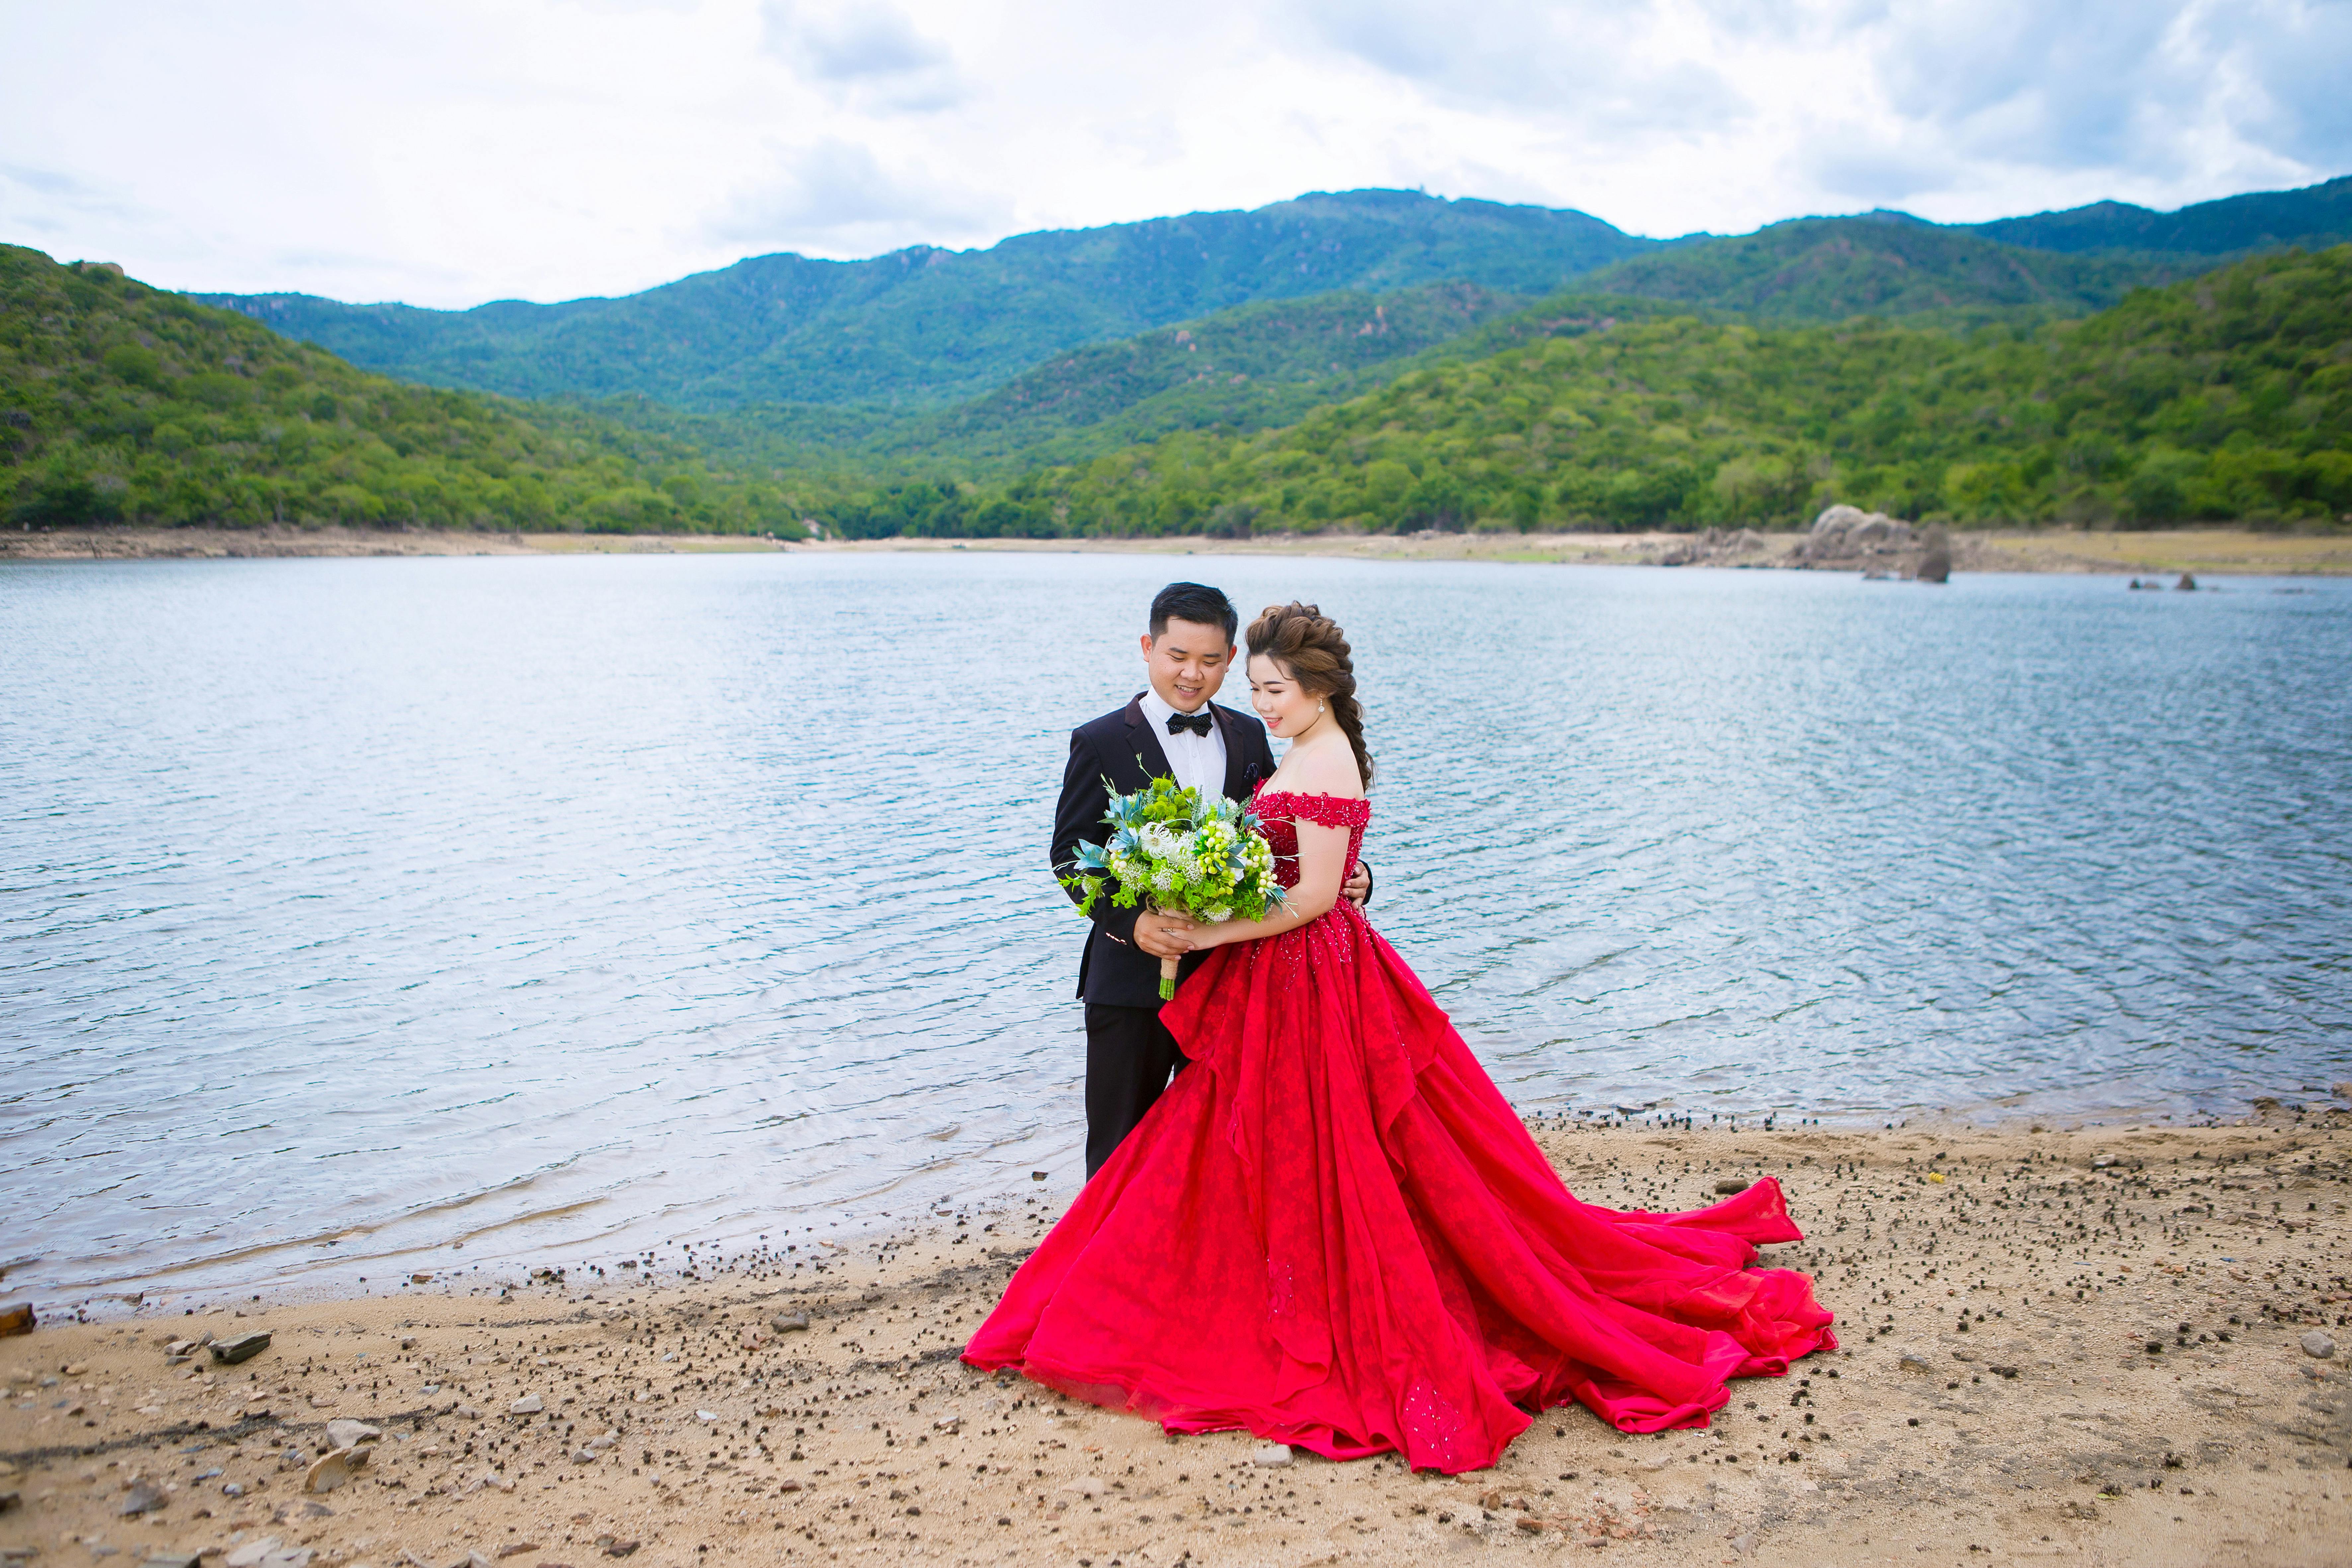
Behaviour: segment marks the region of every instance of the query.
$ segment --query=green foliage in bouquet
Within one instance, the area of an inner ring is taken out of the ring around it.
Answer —
[[[1076,869],[1062,884],[1080,895],[1077,908],[1086,914],[1107,891],[1115,907],[1133,908],[1145,900],[1156,910],[1206,923],[1263,919],[1270,906],[1283,902],[1286,892],[1275,877],[1274,856],[1253,813],[1221,795],[1208,795],[1160,776],[1143,789],[1124,795],[1108,788],[1108,805],[1103,819],[1112,829],[1105,845],[1079,844]],[[1176,960],[1162,960],[1161,999],[1173,996]]]

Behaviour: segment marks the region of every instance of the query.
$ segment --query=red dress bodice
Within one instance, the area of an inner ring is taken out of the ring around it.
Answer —
[[[1252,808],[1261,822],[1261,832],[1275,854],[1276,879],[1285,887],[1296,887],[1299,875],[1298,848],[1296,823],[1302,818],[1324,826],[1349,828],[1349,841],[1342,876],[1343,883],[1357,868],[1371,808],[1369,800],[1322,794],[1265,790],[1262,783],[1253,798]]]

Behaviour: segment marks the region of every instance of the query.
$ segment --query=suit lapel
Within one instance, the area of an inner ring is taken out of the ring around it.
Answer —
[[[1146,776],[1133,787],[1139,787],[1150,777],[1161,776],[1173,777],[1173,772],[1160,741],[1143,714],[1139,693],[1126,707],[1124,719],[1132,754],[1139,758]]]
[[[1247,803],[1254,788],[1265,776],[1260,757],[1263,730],[1234,710],[1211,703],[1211,707],[1223,743],[1225,761],[1223,792],[1229,798]]]

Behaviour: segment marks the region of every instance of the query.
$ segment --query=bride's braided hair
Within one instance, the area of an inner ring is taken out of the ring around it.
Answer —
[[[1326,702],[1351,746],[1365,788],[1370,788],[1374,766],[1364,742],[1361,706],[1358,703],[1349,646],[1340,627],[1313,605],[1295,602],[1266,607],[1246,630],[1250,656],[1267,655],[1305,690]]]

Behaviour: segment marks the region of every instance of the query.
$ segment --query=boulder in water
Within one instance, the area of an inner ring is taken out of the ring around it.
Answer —
[[[1950,542],[1948,531],[1938,523],[1928,528],[1924,534],[1924,550],[1915,573],[1916,580],[1924,583],[1943,584],[1948,581],[1952,564]]]

